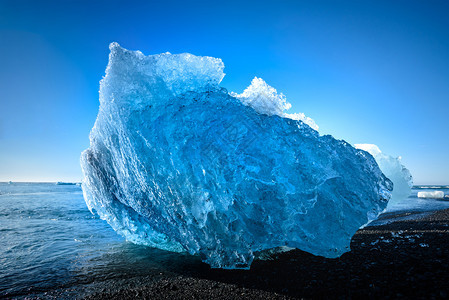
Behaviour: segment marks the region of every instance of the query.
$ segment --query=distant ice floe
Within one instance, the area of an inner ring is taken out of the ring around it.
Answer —
[[[431,192],[418,192],[418,198],[428,198],[439,199],[443,199],[445,198],[444,193],[443,191],[433,191]]]

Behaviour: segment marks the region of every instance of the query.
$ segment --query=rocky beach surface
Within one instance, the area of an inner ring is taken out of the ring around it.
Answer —
[[[405,213],[393,216],[381,216],[379,225],[371,226],[360,229],[353,238],[351,244],[351,251],[335,259],[328,259],[297,250],[277,254],[265,255],[265,260],[256,260],[249,270],[234,270],[212,269],[195,256],[183,255],[164,270],[151,269],[146,272],[142,268],[151,257],[142,256],[126,267],[128,271],[123,272],[123,266],[117,266],[120,270],[120,278],[114,276],[113,268],[109,268],[110,274],[99,279],[92,278],[92,282],[82,282],[69,287],[26,296],[29,298],[75,298],[98,299],[252,299],[339,298],[419,298],[432,299],[447,298],[449,294],[449,272],[447,266],[449,262],[449,209],[426,214]],[[388,217],[388,222],[381,221]]]

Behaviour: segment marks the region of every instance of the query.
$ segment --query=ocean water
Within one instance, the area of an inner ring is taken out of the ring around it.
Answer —
[[[415,186],[412,188],[412,192],[410,196],[402,201],[398,202],[393,205],[389,205],[386,212],[393,213],[400,213],[405,211],[416,212],[426,212],[449,208],[449,200],[446,196],[445,199],[419,198],[417,197],[418,192],[424,192],[443,191],[445,195],[449,197],[449,186],[445,185],[444,186],[434,185],[424,185],[420,186]]]
[[[87,286],[92,283],[134,276],[153,275],[157,277],[162,272],[184,268],[199,262],[197,258],[137,245],[127,242],[113,231],[107,223],[91,214],[84,201],[81,188],[75,185],[57,185],[53,183],[0,183],[0,296],[12,297],[29,294],[36,295],[49,290],[58,289],[66,289],[78,286]]]
[[[49,290],[61,289],[66,290],[72,288],[76,291],[89,286],[95,291],[95,284],[112,280],[125,279],[130,277],[149,276],[156,279],[163,274],[175,274],[197,268],[204,268],[199,259],[186,254],[178,254],[129,243],[113,231],[106,222],[92,215],[86,206],[80,186],[74,185],[57,185],[53,183],[0,183],[0,296],[13,297],[30,294],[37,295]],[[449,208],[449,200],[423,199],[417,198],[417,191],[440,190],[449,196],[449,186],[430,187],[430,186],[413,187],[412,195],[404,201],[390,208],[388,214],[402,213],[406,211],[425,212]]]

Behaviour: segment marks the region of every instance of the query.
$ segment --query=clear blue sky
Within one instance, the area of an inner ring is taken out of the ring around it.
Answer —
[[[0,181],[78,181],[82,177],[79,162],[80,152],[89,146],[88,135],[97,115],[99,81],[104,73],[108,57],[108,43],[117,40],[124,48],[139,50],[148,55],[168,51],[174,53],[186,52],[223,58],[226,75],[222,85],[232,91],[241,92],[256,75],[285,94],[293,106],[290,112],[303,112],[314,119],[320,127],[319,131],[353,143],[375,143],[386,153],[403,157],[403,162],[411,171],[417,184],[449,184],[449,1],[203,1],[120,1],[0,1]]]

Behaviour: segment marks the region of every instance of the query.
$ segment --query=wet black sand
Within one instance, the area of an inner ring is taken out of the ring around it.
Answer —
[[[175,264],[164,271],[152,270],[145,274],[138,270],[140,262],[130,268],[126,276],[105,278],[83,283],[70,288],[56,290],[32,296],[47,298],[129,299],[147,298],[152,299],[252,299],[328,298],[381,299],[391,298],[436,299],[449,297],[449,210],[444,210],[422,217],[418,220],[404,220],[399,218],[394,222],[386,225],[374,226],[359,230],[352,240],[351,247],[352,251],[336,259],[327,259],[296,250],[278,254],[270,260],[256,260],[250,270],[227,270],[211,269],[194,257],[186,256],[182,264]]]

